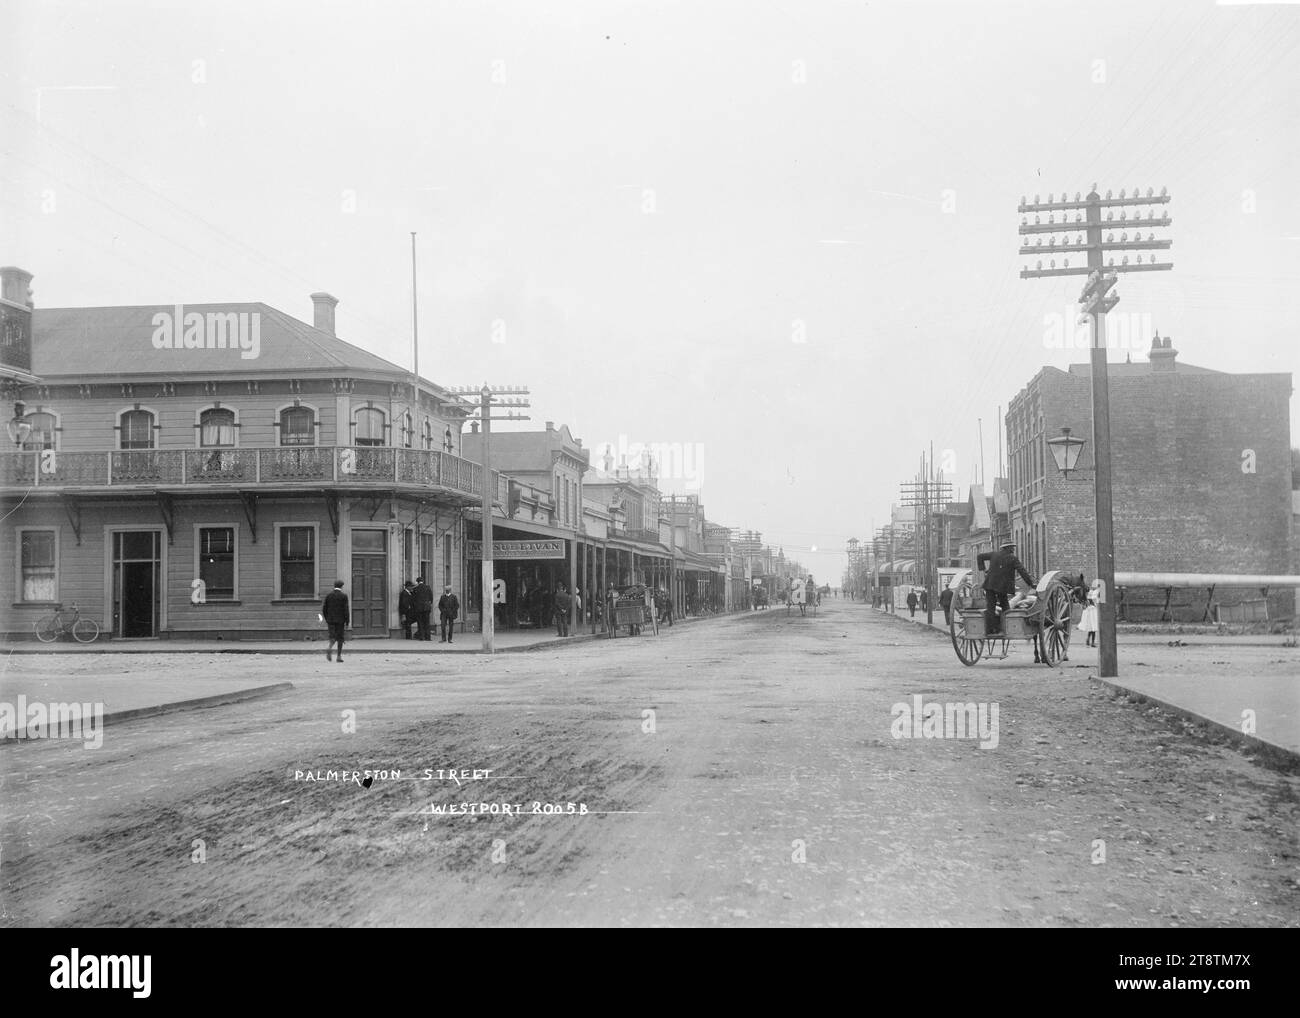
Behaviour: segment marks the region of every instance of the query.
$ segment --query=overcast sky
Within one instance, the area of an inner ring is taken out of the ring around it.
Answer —
[[[340,336],[396,362],[411,363],[410,231],[418,232],[421,372],[441,384],[522,383],[531,387],[534,423],[567,423],[587,446],[648,444],[681,451],[665,490],[699,490],[712,521],[759,530],[826,580],[839,581],[847,537],[869,538],[930,444],[950,458],[960,495],[978,471],[981,417],[987,477],[997,470],[998,412],[1042,366],[1084,362],[1087,351],[1049,348],[1053,320],[1072,315],[1080,280],[1020,280],[1016,206],[1022,193],[1168,187],[1174,271],[1122,278],[1119,312],[1172,337],[1183,361],[1227,371],[1300,371],[1294,298],[1299,280],[1300,7],[1175,2],[898,4],[791,1],[420,3],[57,3],[6,3],[0,43],[1,262],[30,270],[38,307],[262,301],[310,322],[313,290],[336,295]],[[1150,335],[1133,336],[1135,360],[1144,358]]]

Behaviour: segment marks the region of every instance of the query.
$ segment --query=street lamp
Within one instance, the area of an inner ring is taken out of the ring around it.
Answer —
[[[1071,438],[1071,429],[1063,426],[1061,435],[1047,441],[1055,463],[1063,476],[1068,477],[1070,472],[1076,469],[1078,460],[1085,442],[1082,438]]]

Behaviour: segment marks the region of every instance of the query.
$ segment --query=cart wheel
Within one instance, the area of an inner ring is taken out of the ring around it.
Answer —
[[[963,665],[972,666],[978,662],[983,653],[985,641],[972,639],[965,636],[964,623],[961,619],[960,611],[954,611],[950,618],[950,636],[957,656]]]
[[[1054,582],[1048,594],[1042,618],[1041,631],[1042,662],[1046,665],[1053,668],[1067,656],[1071,625],[1071,604],[1069,592],[1064,584]]]

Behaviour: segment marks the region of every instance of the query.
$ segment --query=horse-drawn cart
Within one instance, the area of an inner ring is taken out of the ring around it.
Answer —
[[[1052,667],[1067,659],[1070,635],[1082,609],[1073,596],[1071,585],[1060,571],[1048,572],[1039,580],[1032,605],[1027,607],[1013,606],[1001,614],[1001,631],[987,635],[983,592],[976,589],[968,570],[956,575],[949,584],[954,592],[949,628],[954,649],[959,660],[966,666],[973,666],[982,658],[995,656],[995,650],[1000,649],[999,657],[1005,658],[1011,641],[1025,640],[1034,643],[1036,661]]]
[[[619,628],[626,627],[629,636],[640,635],[642,626],[649,626],[657,633],[654,614],[649,593],[644,585],[634,585],[619,590],[615,599],[609,632],[611,638],[617,637]]]

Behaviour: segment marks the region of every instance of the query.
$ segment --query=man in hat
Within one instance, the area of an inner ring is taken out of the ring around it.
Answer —
[[[985,562],[989,562],[983,585],[986,597],[985,626],[986,636],[991,636],[1001,631],[999,610],[1006,611],[1008,607],[1008,595],[1015,593],[1015,577],[1017,572],[1031,588],[1036,585],[1015,554],[1016,544],[1009,541],[1002,544],[998,552],[982,552],[977,557],[977,568],[985,570]]]
[[[417,624],[417,639],[425,641],[431,640],[430,619],[434,601],[432,590],[423,576],[418,576],[412,592],[412,606]]]
[[[453,643],[454,627],[458,615],[459,607],[458,600],[450,585],[446,585],[443,593],[438,602],[438,607],[440,622],[440,642]]]
[[[328,628],[327,660],[331,660],[333,647],[336,642],[338,646],[338,663],[344,662],[342,658],[345,626],[350,622],[349,598],[343,590],[344,580],[337,580],[332,591],[324,599],[321,615]]]
[[[403,629],[404,639],[412,639],[411,629],[416,621],[413,606],[413,597],[414,583],[408,578],[399,594],[398,604],[399,620]]]

